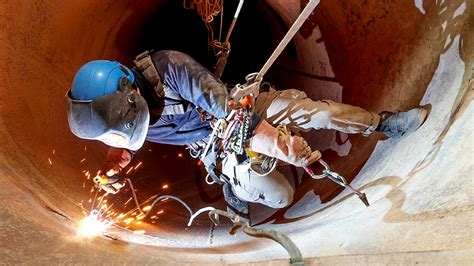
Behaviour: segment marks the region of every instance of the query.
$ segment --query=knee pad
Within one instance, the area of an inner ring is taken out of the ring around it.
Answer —
[[[277,209],[284,208],[288,206],[292,203],[294,194],[294,190],[291,188],[284,191],[282,191],[278,193],[271,200],[267,201],[267,206]]]

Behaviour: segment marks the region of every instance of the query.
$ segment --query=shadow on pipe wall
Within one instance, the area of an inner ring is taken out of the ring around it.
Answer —
[[[318,26],[322,33],[321,39],[326,45],[330,60],[338,82],[343,86],[343,102],[367,108],[376,111],[388,110],[393,111],[404,110],[418,106],[439,65],[440,56],[450,49],[455,36],[461,35],[461,44],[469,32],[463,30],[463,21],[467,20],[470,13],[464,12],[469,4],[465,1],[424,1],[422,6],[416,7],[414,1],[386,3],[350,3],[343,1],[322,1],[314,13],[305,23],[299,33],[307,40]],[[313,216],[347,199],[349,196],[331,202],[343,189],[327,180],[315,180],[304,174],[300,182],[297,168],[293,168],[286,174],[298,184],[294,200],[291,205],[262,220],[258,224],[273,223],[290,223]],[[349,136],[344,140],[336,133],[336,145],[345,145],[348,141],[352,146],[347,156],[340,156],[336,151],[328,150],[323,151],[323,158],[331,164],[332,168],[352,181],[365,163],[381,136],[372,136],[368,138],[357,136]],[[298,219],[298,209],[312,201],[320,201],[321,205],[316,204],[312,211],[305,210]],[[308,140],[327,136],[316,133],[303,134]],[[284,218],[287,212],[292,213],[292,218]],[[465,91],[460,91],[457,99],[465,95]],[[300,1],[302,9],[307,1]],[[404,25],[410,20],[409,26]],[[372,187],[365,185],[361,188]],[[298,74],[293,75],[296,79]]]

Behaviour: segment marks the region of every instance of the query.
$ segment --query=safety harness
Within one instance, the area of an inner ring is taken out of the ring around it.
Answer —
[[[189,110],[190,105],[180,104],[166,105],[158,103],[162,102],[166,98],[167,98],[179,101],[183,100],[180,96],[173,92],[164,85],[152,60],[151,55],[152,51],[145,51],[137,56],[134,61],[135,67],[131,70],[138,76],[137,81],[138,85],[143,88],[150,88],[142,90],[144,94],[151,94],[144,98],[154,100],[148,102],[151,114],[155,116],[166,115],[173,115],[182,114]],[[187,145],[190,155],[195,158],[200,158],[209,140],[208,139],[204,139]],[[214,174],[215,162],[217,158],[213,155],[209,155],[204,158],[202,158],[205,165],[212,174],[211,175],[213,180],[217,183],[218,176]],[[206,112],[201,108],[197,106],[195,109],[200,115],[202,121],[206,121],[212,119],[212,116]],[[156,93],[151,93],[150,89],[155,92]]]
[[[158,99],[153,95],[149,95],[156,100],[154,102],[158,102],[165,98],[181,101],[184,99],[164,85],[152,60],[151,55],[152,51],[145,51],[137,56],[134,61],[135,67],[139,70],[139,74],[140,74],[144,77],[158,97]],[[179,104],[156,106],[156,104],[151,103],[153,107],[151,111],[153,115],[172,115],[183,114],[188,111],[189,105]],[[200,115],[202,121],[206,121],[212,118],[205,110],[199,107],[195,107],[195,109]],[[140,84],[146,87],[148,84]]]
[[[158,96],[159,97],[164,97],[164,87],[161,81],[161,79],[155,67],[151,58],[150,53],[149,51],[144,51],[144,52],[140,54],[135,58],[134,63],[136,67],[140,70],[143,75],[154,89],[154,90]]]

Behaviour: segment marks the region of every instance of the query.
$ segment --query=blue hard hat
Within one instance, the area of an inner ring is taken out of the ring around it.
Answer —
[[[77,72],[74,78],[71,89],[71,98],[75,100],[92,100],[106,95],[115,92],[119,89],[119,82],[122,77],[126,77],[132,84],[134,81],[134,76],[130,69],[115,61],[101,60],[94,60],[96,61],[91,61],[82,66]]]
[[[69,127],[74,135],[84,139],[90,139],[102,141],[108,145],[120,148],[125,148],[131,150],[138,150],[144,143],[147,133],[150,116],[146,100],[133,89],[134,76],[131,70],[117,62],[102,60],[96,60],[88,63],[81,67],[77,72],[68,95],[68,105],[67,110]],[[110,136],[120,136],[122,141],[118,142]]]

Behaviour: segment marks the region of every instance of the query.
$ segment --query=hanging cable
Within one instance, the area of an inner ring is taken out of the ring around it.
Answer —
[[[218,15],[223,9],[223,0],[183,0],[183,8],[188,9],[195,9],[201,18],[205,23],[206,27],[208,31],[208,43],[211,47],[214,40],[214,28],[211,23],[214,21],[214,17]],[[222,20],[222,13],[221,18]]]
[[[214,73],[217,77],[221,78],[224,70],[227,63],[227,59],[229,56],[231,50],[230,39],[231,34],[234,28],[240,13],[240,11],[243,5],[244,1],[245,0],[240,0],[235,13],[225,39],[222,43],[220,38],[219,36],[219,41],[214,40],[212,44],[211,45],[219,49],[219,52],[215,55],[219,56],[218,61],[217,61]],[[222,23],[221,25],[221,30],[222,28]],[[222,19],[222,14],[221,17]]]
[[[186,9],[195,9],[205,23],[208,33],[208,45],[213,48],[215,54],[218,58],[214,73],[217,77],[221,77],[227,63],[227,59],[230,53],[231,48],[229,39],[239,16],[244,0],[239,0],[239,2],[228,30],[224,41],[222,41],[223,17],[224,7],[223,0],[190,0],[192,1],[183,0],[183,7]],[[214,39],[214,28],[212,24],[215,16],[220,15],[220,23],[218,39]]]
[[[207,23],[211,23],[214,19],[214,17],[218,15],[221,11],[223,7],[223,0],[194,0],[186,1],[188,0],[183,0],[183,7],[186,9],[195,9],[201,17],[203,21]]]
[[[189,206],[184,201],[179,198],[175,196],[169,195],[164,195],[160,196],[154,200],[150,206],[150,208],[145,212],[142,210],[139,203],[135,192],[134,189],[132,181],[128,178],[124,179],[127,181],[130,187],[132,194],[132,196],[136,205],[136,207],[141,213],[144,217],[147,217],[150,212],[157,203],[161,200],[167,198],[173,199],[177,201],[183,205],[188,211],[189,212],[191,217],[193,216],[193,212]]]

